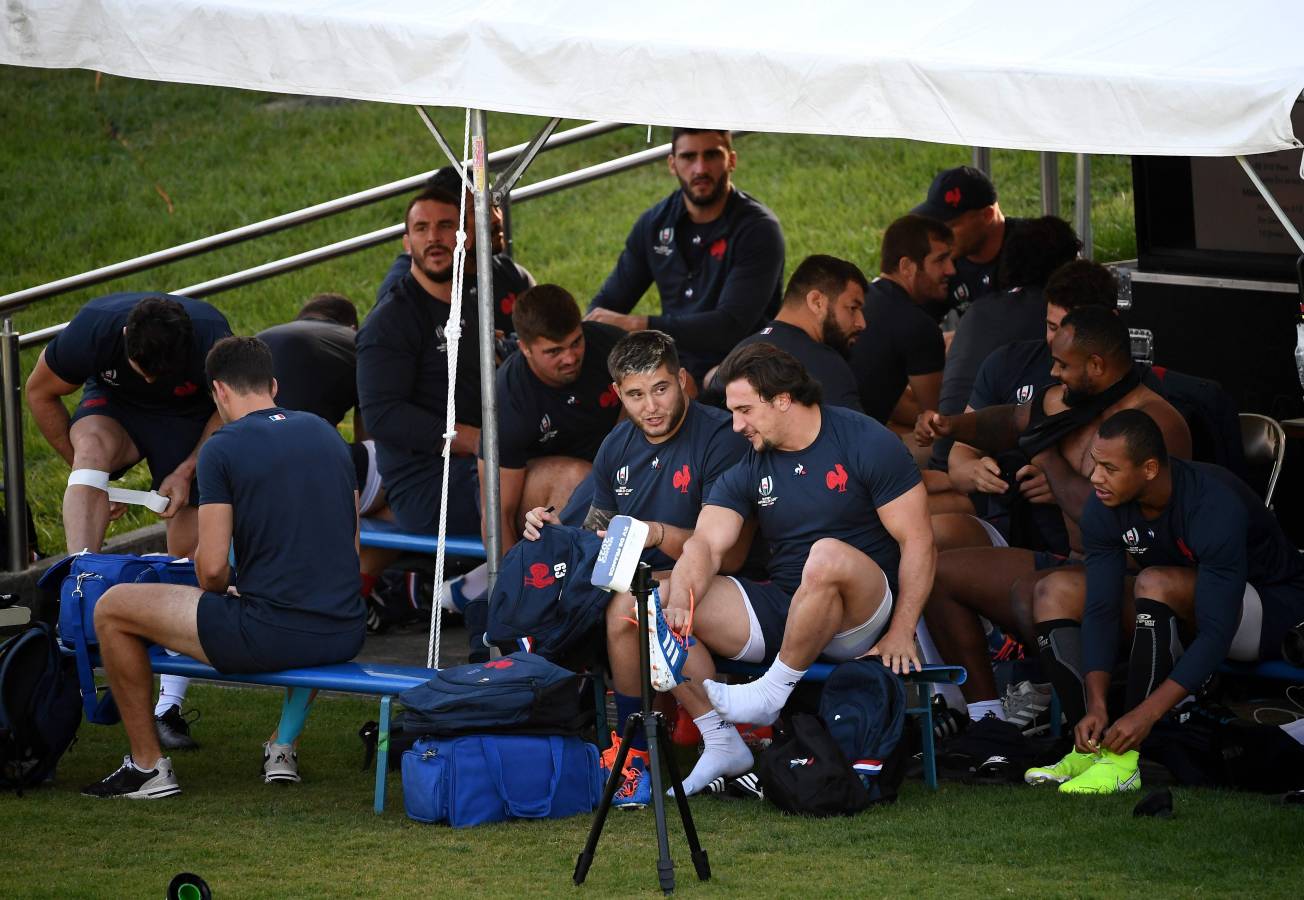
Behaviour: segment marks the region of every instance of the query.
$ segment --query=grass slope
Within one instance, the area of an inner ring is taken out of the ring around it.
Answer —
[[[204,745],[198,752],[173,756],[184,793],[159,802],[98,801],[80,797],[76,790],[113,770],[126,746],[120,729],[83,725],[79,741],[61,763],[57,785],[18,797],[0,795],[7,839],[0,846],[0,897],[158,897],[179,870],[200,873],[222,900],[249,897],[403,897],[651,895],[656,889],[656,842],[651,811],[611,815],[586,886],[577,893],[569,878],[591,820],[586,816],[555,822],[517,822],[458,831],[405,819],[399,778],[391,775],[388,809],[379,819],[371,811],[372,773],[360,770],[361,744],[353,736],[361,722],[376,715],[374,703],[348,698],[320,699],[301,742],[303,783],[295,786],[262,784],[260,746],[280,710],[277,692],[197,685],[190,700],[205,713],[195,732]],[[1058,897],[1298,896],[1300,812],[1265,797],[1188,789],[1175,791],[1175,819],[1133,819],[1131,809],[1142,794],[1103,798],[1066,798],[1049,789],[944,786],[935,794],[909,781],[898,804],[844,820],[791,819],[760,803],[693,800],[693,813],[714,870],[711,882],[697,883],[677,821],[671,813],[672,848],[680,892],[687,896],[938,897],[1011,895]]]
[[[0,294],[18,290],[267,218],[436,167],[442,156],[413,111],[399,106],[321,100],[124,79],[78,71],[49,71],[0,67],[0,166],[6,174],[0,195],[8,226],[0,230]],[[902,141],[759,134],[740,138],[737,183],[776,211],[787,234],[787,271],[812,251],[843,255],[873,273],[885,225],[919,200],[936,170],[969,161],[970,149]],[[609,272],[635,216],[675,186],[661,165],[654,165],[515,207],[516,257],[541,280],[563,284],[585,303]],[[398,199],[37,304],[14,317],[20,331],[64,321],[89,298],[116,290],[172,290],[401,221],[405,199]],[[365,311],[398,247],[395,243],[210,298],[243,334],[289,318],[308,295],[329,290],[350,295]],[[1129,171],[1125,158],[1096,158],[1093,209],[1098,259],[1120,258],[1134,254]],[[46,552],[63,548],[58,509],[68,470],[44,443],[28,417],[26,435],[28,489]],[[646,129],[631,128],[540,156],[525,177],[525,184],[647,147]],[[1041,208],[1036,154],[997,151],[993,163],[1003,208],[1010,215],[1037,215]],[[494,114],[489,122],[491,148],[526,141],[540,122],[534,119]],[[462,111],[442,110],[436,118],[452,142],[461,143]],[[1072,159],[1060,161],[1066,217],[1072,216]],[[120,531],[154,519],[139,508],[113,527]],[[134,488],[147,483],[143,466],[129,476]],[[653,129],[653,142],[668,140],[667,129]],[[29,350],[22,361],[28,372],[37,354]]]

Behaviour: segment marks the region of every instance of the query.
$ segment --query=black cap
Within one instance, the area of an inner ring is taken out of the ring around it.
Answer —
[[[997,199],[996,191],[990,179],[981,170],[968,166],[962,166],[943,171],[936,176],[929,189],[925,202],[912,209],[913,214],[926,216],[946,223],[966,212],[987,207],[995,203]]]

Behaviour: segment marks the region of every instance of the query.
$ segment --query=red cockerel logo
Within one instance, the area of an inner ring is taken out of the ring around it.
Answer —
[[[514,660],[500,658],[483,663],[483,668],[498,669],[504,669],[514,666]]]
[[[838,462],[833,470],[826,473],[826,484],[828,489],[832,490],[836,489],[839,493],[845,493],[848,480],[848,474],[842,465]]]
[[[675,472],[672,479],[673,486],[682,493],[686,494],[692,479],[689,466],[685,463],[681,470]]]
[[[175,387],[173,392],[176,397],[186,397],[194,394],[198,391],[198,387],[192,382],[188,381]]]
[[[620,400],[614,385],[609,385],[606,391],[603,392],[598,399],[599,406],[604,409],[613,407],[619,404]]]
[[[510,316],[513,312],[515,303],[517,298],[515,293],[507,293],[500,301],[500,309],[502,314]]]
[[[718,260],[723,258],[726,250],[727,244],[725,239],[721,238],[713,242],[710,246],[708,251],[710,256]]]
[[[947,205],[957,208],[962,198],[962,193],[959,187],[954,187],[945,193],[944,200]]]
[[[529,573],[524,579],[524,584],[536,588],[544,588],[553,584],[556,580],[553,575],[551,567],[543,563],[534,563],[529,568]]]

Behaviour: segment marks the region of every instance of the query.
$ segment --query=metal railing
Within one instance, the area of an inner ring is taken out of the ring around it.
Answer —
[[[11,312],[48,298],[154,268],[362,207],[419,189],[435,170],[423,173],[255,223],[0,297],[3,330],[0,335],[0,412],[3,416],[4,490],[6,509],[17,512],[8,516],[6,543],[10,570],[24,569],[29,553],[26,528],[22,414],[22,386],[19,349],[47,343],[67,326],[67,321],[20,335],[12,329]],[[240,287],[392,241],[403,234],[403,222],[381,229],[173,291],[181,295],[199,298]],[[670,153],[670,143],[660,145],[512,190],[507,199],[512,206],[664,159]],[[624,128],[626,124],[598,122],[553,134],[540,149],[554,149]],[[487,160],[493,168],[508,165],[530,145],[524,143],[489,153]]]

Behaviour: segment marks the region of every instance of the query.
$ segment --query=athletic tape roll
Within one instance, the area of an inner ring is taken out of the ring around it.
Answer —
[[[108,491],[109,477],[109,472],[89,469],[76,469],[71,472],[68,479],[68,485],[81,485]]]
[[[107,488],[109,501],[134,505],[143,505],[160,515],[167,510],[170,502],[169,498],[154,491],[143,491],[120,488]]]

